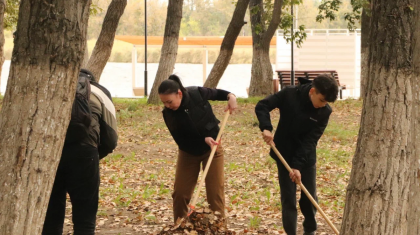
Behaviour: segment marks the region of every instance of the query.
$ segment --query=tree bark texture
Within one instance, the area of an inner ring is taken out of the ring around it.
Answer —
[[[236,40],[241,31],[244,24],[244,17],[249,4],[249,0],[238,0],[230,23],[223,39],[219,55],[206,81],[204,85],[206,87],[212,88],[216,88],[222,76],[228,65],[232,55]]]
[[[172,74],[176,60],[178,47],[178,41],[182,15],[183,0],[169,0],[167,13],[167,17],[165,26],[164,41],[162,46],[160,59],[158,68],[156,76],[148,101],[149,104],[158,104],[160,100],[158,93],[158,88],[162,81],[166,79]]]
[[[6,6],[6,0],[0,0],[0,39],[0,75],[1,77],[2,67],[3,65],[5,60],[4,53],[4,46],[5,42],[4,31],[4,17]],[[0,86],[1,84],[1,78],[0,80]]]
[[[89,63],[89,49],[87,43],[87,38],[86,36],[85,42],[86,46],[85,48],[85,52],[83,54],[83,59],[81,67],[84,68],[86,68],[87,64],[88,61]]]
[[[372,0],[372,14],[368,40],[366,82],[366,95],[363,105],[361,123],[355,155],[353,161],[351,176],[347,190],[345,210],[340,234],[390,235],[399,234],[419,234],[420,230],[419,190],[420,186],[420,144],[420,93],[419,89],[420,77],[420,36],[418,28],[420,27],[420,2],[416,0]]]
[[[24,235],[29,234],[40,234],[42,227],[63,144],[70,117],[71,106],[75,96],[75,90],[81,62],[83,57],[87,25],[91,0],[75,0],[71,1],[49,0],[21,0],[17,29],[17,34],[15,38],[8,83],[0,116],[0,234]]]
[[[409,7],[408,11],[411,15],[408,22],[404,22],[411,26],[412,37],[410,38],[406,35],[407,38],[411,39],[410,44],[412,52],[410,53],[412,62],[409,73],[411,72],[410,80],[413,92],[413,102],[412,113],[413,111],[412,127],[410,135],[410,143],[411,153],[408,160],[409,166],[408,173],[408,180],[405,184],[409,185],[408,191],[408,201],[407,203],[408,213],[405,215],[407,219],[407,234],[420,234],[420,154],[420,150],[419,143],[420,139],[419,135],[420,129],[420,93],[419,89],[420,75],[420,29],[419,31],[420,23],[420,2],[415,0],[410,0],[408,4],[412,4],[412,9]],[[409,6],[401,4],[401,8]],[[407,13],[407,8],[405,10]]]
[[[115,36],[119,21],[125,9],[127,4],[127,0],[112,0],[109,6],[106,14],[104,20],[102,27],[101,32],[86,66],[88,70],[92,72],[97,81],[99,81],[104,68],[111,54],[113,46]]]
[[[263,9],[263,0],[250,0],[250,12],[254,7],[259,9],[255,14],[251,13],[251,21],[253,44],[253,53],[251,73],[251,81],[249,91],[249,96],[264,96],[272,93],[273,89],[273,71],[269,56],[270,42],[277,29],[280,22],[280,18],[283,1],[281,0],[275,0],[273,10],[272,17],[267,27],[265,26],[262,13]]]
[[[363,100],[366,96],[365,88],[366,86],[367,76],[367,72],[368,58],[367,53],[369,45],[370,20],[371,20],[370,16],[369,16],[371,9],[363,9],[361,23],[361,76],[360,83],[361,81],[360,88],[360,96]]]
[[[89,53],[87,41],[87,36],[85,39],[85,43],[86,45],[84,53],[83,60],[81,64],[81,68],[87,68],[87,64],[89,60]]]

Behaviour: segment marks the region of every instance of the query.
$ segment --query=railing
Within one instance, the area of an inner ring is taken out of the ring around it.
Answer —
[[[347,29],[304,29],[308,36],[309,35],[313,36],[314,35],[353,35],[356,33],[357,36],[361,35],[361,30],[359,29],[357,29],[353,31],[351,31]],[[277,30],[278,36],[283,36],[283,30]],[[285,35],[288,36],[289,36],[289,34]]]

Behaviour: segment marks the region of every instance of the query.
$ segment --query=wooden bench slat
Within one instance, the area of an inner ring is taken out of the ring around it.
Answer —
[[[296,78],[303,77],[307,79],[312,80],[318,76],[319,74],[328,73],[326,74],[331,74],[335,79],[339,87],[340,94],[340,98],[342,98],[342,90],[346,89],[346,85],[340,85],[339,77],[337,71],[335,70],[305,70],[303,71],[299,70],[301,71],[296,71],[294,72],[295,78],[295,84],[298,84],[298,79]],[[281,88],[285,87],[283,86],[291,85],[291,71],[289,70],[277,70],[278,78]],[[279,86],[277,85],[274,91],[278,91],[277,87]],[[273,85],[277,84],[279,84],[275,82]]]

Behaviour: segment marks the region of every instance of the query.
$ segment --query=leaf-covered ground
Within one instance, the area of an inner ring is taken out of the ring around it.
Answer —
[[[100,199],[97,220],[97,234],[158,234],[165,226],[173,225],[172,210],[172,192],[177,152],[177,148],[164,123],[161,112],[162,107],[146,105],[144,100],[121,100],[116,100],[119,130],[119,145],[115,152],[100,162],[101,175]],[[280,191],[277,176],[277,168],[273,160],[268,156],[269,147],[263,143],[254,111],[255,100],[240,100],[239,110],[229,118],[223,138],[223,144],[225,151],[225,191],[228,229],[239,234],[283,234],[281,219]],[[351,161],[356,145],[362,102],[354,100],[339,101],[332,105],[334,110],[328,127],[318,145],[318,172],[317,179],[319,204],[339,230],[344,207],[345,191],[351,169]],[[334,234],[318,212],[318,234]],[[213,102],[213,108],[217,117],[222,120],[225,103]],[[71,207],[69,203],[65,223],[65,234],[72,232],[71,215]],[[206,208],[205,190],[202,190],[197,206]],[[276,126],[279,118],[278,110],[271,112],[274,126]],[[299,213],[299,233],[302,233],[302,215]]]

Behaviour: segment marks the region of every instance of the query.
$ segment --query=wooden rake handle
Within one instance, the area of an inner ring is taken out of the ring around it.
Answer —
[[[339,233],[339,232],[335,226],[333,224],[328,218],[326,215],[312,196],[307,190],[301,182],[298,183],[298,184],[303,192],[304,192],[309,199],[312,203],[317,209],[321,214],[323,217],[327,222],[334,232],[338,235]],[[277,156],[289,172],[292,173],[293,171],[277,149],[274,144],[273,142],[271,145],[271,147],[276,154]]]
[[[203,185],[210,166],[213,158],[217,149],[218,145],[214,145],[216,146],[213,146],[211,153],[208,160],[204,171],[202,175],[202,178],[200,182],[197,190],[195,194],[191,203],[190,204],[190,208],[194,208],[197,202],[201,189]],[[221,125],[221,127],[216,139],[216,142],[220,143],[220,140],[225,126],[228,118],[230,114],[230,110],[227,110]]]

